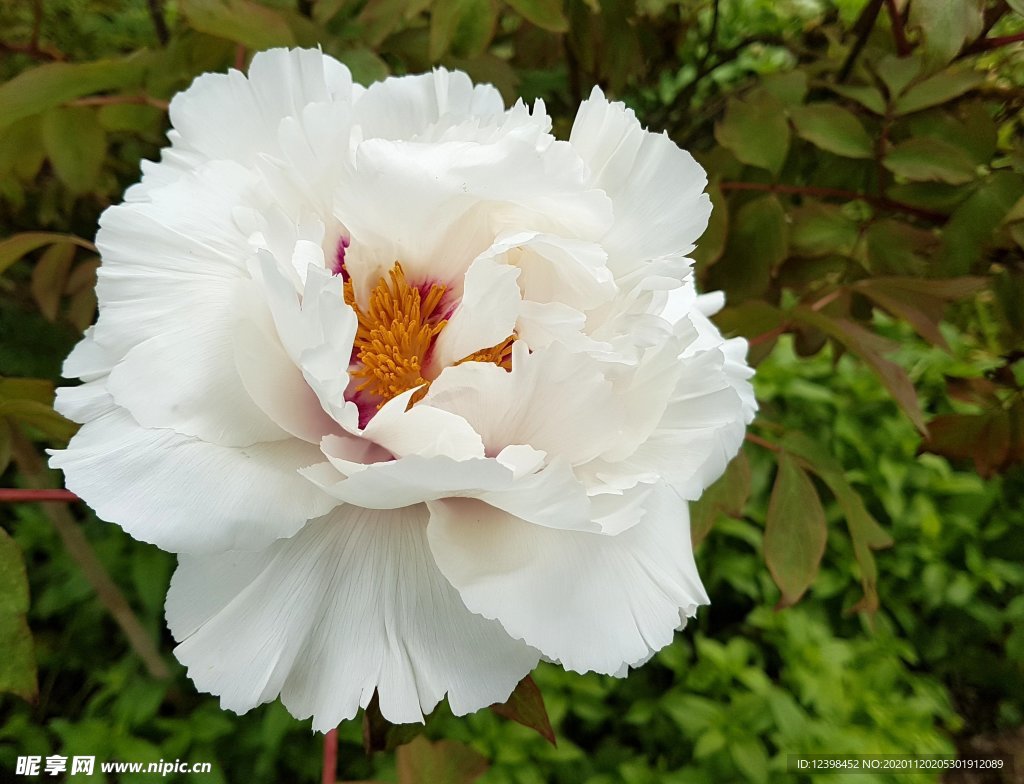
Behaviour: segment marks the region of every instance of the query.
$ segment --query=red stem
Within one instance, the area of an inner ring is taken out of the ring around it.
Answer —
[[[752,433],[748,432],[745,435],[745,440],[769,450],[777,453],[782,452],[781,447],[766,440]]]
[[[894,38],[895,45],[899,56],[906,56],[911,50],[904,28],[902,16],[896,6],[895,0],[886,0],[886,9],[889,16]]]
[[[72,492],[64,489],[24,489],[0,488],[0,503],[35,502],[75,502],[80,499]]]
[[[1015,43],[1024,42],[1024,33],[1018,33],[1016,34],[1007,36],[986,38],[977,41],[972,48],[975,50],[988,50],[998,48]]]
[[[329,731],[324,735],[322,784],[336,784],[337,780],[338,740],[338,732],[336,728]]]

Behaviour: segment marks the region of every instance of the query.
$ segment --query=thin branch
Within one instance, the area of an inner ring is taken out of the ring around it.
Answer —
[[[166,112],[169,107],[169,102],[146,95],[117,95],[115,96],[95,96],[76,99],[68,102],[67,106],[103,106],[123,104],[138,104],[151,106]]]
[[[1024,42],[1024,32],[1011,35],[994,37],[981,38],[965,50],[964,54],[984,51],[990,51],[999,48],[1017,43]]]
[[[31,489],[9,488],[0,488],[0,503],[39,502],[55,501],[71,503],[81,500],[73,493],[65,489]]]
[[[809,308],[814,311],[817,312],[823,309],[844,294],[845,290],[842,288],[838,288],[811,304]]]
[[[153,24],[157,39],[162,46],[167,44],[170,37],[163,11],[162,0],[148,0],[148,5],[149,11]]]
[[[847,79],[852,70],[854,63],[866,44],[871,31],[875,24],[884,0],[869,0],[855,23],[852,31],[857,36],[837,75],[837,80],[840,84]]]
[[[787,331],[790,326],[788,322],[784,322],[772,329],[748,339],[748,345],[752,347],[775,340]]]
[[[64,57],[63,53],[57,51],[37,44],[13,44],[0,41],[0,51],[4,51],[19,54],[23,54],[38,60],[55,61],[63,61]]]
[[[781,447],[762,438],[748,431],[745,435],[745,439],[749,442],[776,453],[781,453],[782,451]]]
[[[943,222],[949,218],[946,214],[920,208],[880,196],[875,196],[855,191],[825,187],[728,181],[720,183],[721,191],[759,191],[851,200],[862,200],[882,208],[905,213],[929,220]]]
[[[336,728],[330,730],[324,735],[323,750],[322,784],[336,784],[337,780],[338,744],[338,732]]]
[[[889,16],[896,49],[899,56],[902,57],[910,53],[911,47],[907,38],[903,18],[897,7],[895,0],[885,0],[886,9]]]
[[[50,520],[61,539],[64,546],[96,593],[98,599],[121,629],[133,651],[137,654],[152,677],[159,679],[170,678],[170,671],[155,644],[119,589],[105,569],[88,540],[70,512],[66,503],[48,501],[41,504],[41,509]],[[27,484],[37,490],[49,489],[50,478],[48,470],[41,462],[35,448],[24,436],[17,427],[11,424],[12,452],[17,466]]]

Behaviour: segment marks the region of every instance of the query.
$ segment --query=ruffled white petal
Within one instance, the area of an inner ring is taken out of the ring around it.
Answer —
[[[469,120],[484,126],[499,122],[505,115],[504,102],[499,92],[489,84],[474,85],[465,73],[439,68],[428,74],[404,76],[371,85],[355,103],[354,121],[359,127],[364,138],[377,138],[395,140],[435,141],[448,129]]]
[[[647,261],[667,257],[682,257],[690,253],[706,227],[711,208],[710,199],[703,191],[707,183],[706,174],[687,152],[681,150],[665,135],[651,133],[643,129],[632,111],[619,102],[610,103],[596,86],[589,99],[581,104],[570,135],[570,143],[591,169],[592,184],[608,193],[613,201],[615,218],[602,240],[609,253],[609,264],[620,278],[633,273]]]
[[[682,616],[691,617],[707,600],[692,556],[687,505],[664,486],[651,493],[643,520],[617,536],[557,530],[532,525],[473,499],[451,499],[432,502],[428,534],[431,550],[440,569],[472,611],[498,620],[509,634],[539,649],[545,656],[574,671],[614,674],[670,643]]]
[[[108,398],[103,413],[87,421],[64,450],[51,451],[50,466],[64,471],[67,488],[88,501],[101,519],[115,521],[134,537],[173,552],[209,552],[258,547],[296,532],[308,520],[326,513],[338,503],[298,474],[298,469],[321,459],[318,449],[296,438],[243,448],[217,446],[167,430],[140,427],[125,410],[115,407]],[[98,413],[101,404],[96,399],[90,402],[89,414]]]
[[[250,66],[248,78],[234,69],[225,74],[205,74],[197,78],[189,89],[175,96],[170,105],[169,114],[176,133],[171,137],[174,146],[197,152],[209,159],[228,159],[250,164],[260,156],[276,150],[278,126],[284,118],[299,116],[306,105],[319,102],[350,101],[353,94],[352,78],[345,66],[315,50],[272,49],[255,55]]]
[[[507,635],[498,624],[470,613],[434,565],[425,537],[426,509],[420,506],[385,512],[345,507],[309,525],[292,538],[255,553],[230,553],[213,557],[182,557],[167,599],[168,624],[179,643],[175,653],[199,688],[220,696],[223,707],[242,713],[279,695],[287,708],[298,718],[313,717],[313,730],[325,731],[354,716],[360,707],[366,707],[377,690],[382,715],[391,722],[419,722],[447,694],[452,711],[459,716],[506,699],[517,683],[538,661],[538,653]]]

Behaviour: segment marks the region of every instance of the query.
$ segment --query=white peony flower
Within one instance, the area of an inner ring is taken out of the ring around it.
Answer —
[[[631,111],[595,90],[579,111],[568,142],[555,140],[542,102],[505,109],[497,90],[444,70],[357,87],[343,65],[319,52],[274,50],[255,56],[249,74],[204,75],[171,102],[171,147],[100,221],[99,319],[65,363],[65,374],[85,382],[59,391],[57,408],[83,428],[51,461],[99,516],[180,557],[167,600],[167,620],[191,679],[239,713],[280,696],[289,711],[324,731],[353,716],[378,692],[381,712],[392,722],[418,722],[446,695],[456,715],[502,701],[543,656],[573,671],[622,675],[663,647],[707,599],[694,564],[687,507],[726,467],[755,411],[743,340],[724,340],[707,317],[722,300],[694,294],[688,258],[710,212],[704,171],[665,136],[645,132]]]

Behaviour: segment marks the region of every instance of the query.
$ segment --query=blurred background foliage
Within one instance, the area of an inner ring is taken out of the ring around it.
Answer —
[[[441,707],[418,739],[393,754],[363,752],[364,728],[376,746],[408,741],[416,729],[381,727],[373,717],[341,727],[340,778],[391,781],[578,784],[801,781],[786,770],[787,753],[936,754],[1006,759],[1004,771],[944,777],[947,782],[1020,782],[1024,771],[1024,153],[1020,143],[1024,100],[1024,4],[1019,0],[38,0],[3,0],[0,14],[0,487],[53,487],[41,449],[67,440],[74,428],[49,408],[62,359],[95,314],[95,222],[164,143],[167,101],[201,72],[245,66],[253,51],[273,46],[317,46],[347,63],[360,82],[445,64],[497,85],[508,100],[543,98],[564,137],[579,102],[595,83],[634,108],[643,122],[693,151],[709,172],[715,212],[694,258],[701,287],[725,289],[729,304],[717,319],[724,332],[748,337],[762,409],[743,452],[693,510],[697,560],[714,603],[650,663],[624,680],[569,674],[544,664],[535,672],[559,745],[489,711],[456,721]],[[322,743],[275,702],[238,718],[194,690],[171,656],[161,608],[174,557],[131,539],[77,503],[0,505],[0,778],[7,779],[18,755],[89,754],[104,760],[212,760],[214,773],[188,779],[216,782],[316,781]],[[894,778],[861,774],[831,779],[866,784]],[[542,725],[529,698],[517,717]]]

